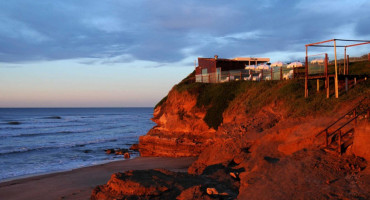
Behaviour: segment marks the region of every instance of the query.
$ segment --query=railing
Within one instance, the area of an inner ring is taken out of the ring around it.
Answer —
[[[285,67],[273,67],[269,69],[262,69],[258,70],[246,69],[226,71],[222,71],[221,73],[210,73],[198,75],[195,75],[196,82],[211,83],[220,83],[224,82],[244,80],[249,81],[256,81],[279,80],[286,80],[296,78],[302,76],[302,69],[298,68],[289,68]]]
[[[356,106],[336,120],[336,121],[331,124],[323,130],[316,134],[316,137],[320,136],[323,133],[325,133],[325,147],[329,147],[329,138],[332,137],[338,137],[338,153],[341,154],[342,152],[342,145],[348,146],[349,145],[353,142],[353,139],[348,140],[347,143],[342,144],[342,141],[343,137],[350,133],[354,133],[354,128],[349,129],[346,133],[342,133],[342,129],[354,121],[355,125],[357,122],[357,117],[367,115],[368,121],[370,112],[369,114],[370,109],[368,103],[364,104],[362,103],[367,100],[368,100],[367,97],[366,97],[359,101],[359,102]],[[352,118],[347,121],[331,132],[329,132],[329,128],[330,128],[337,124],[348,115],[352,114],[353,112],[353,114]]]

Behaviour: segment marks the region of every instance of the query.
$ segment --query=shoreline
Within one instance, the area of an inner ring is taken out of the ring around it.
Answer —
[[[27,174],[14,177],[10,178],[5,178],[7,179],[0,180],[0,185],[7,182],[30,178],[35,177],[47,175],[51,174],[55,174],[60,173],[67,172],[79,169],[97,166],[111,163],[115,162],[119,162],[131,160],[142,157],[139,155],[135,156],[133,156],[133,157],[129,159],[125,159],[123,158],[119,160],[118,159],[116,160],[100,161],[94,164],[90,165],[82,166],[75,168],[68,169],[64,169],[47,172],[43,172],[32,174]]]
[[[175,158],[153,157],[138,157],[128,160],[124,160],[114,161],[102,164],[84,167],[66,171],[45,174],[28,177],[24,177],[12,180],[6,181],[0,183],[0,199],[83,199],[88,199],[90,196],[93,189],[98,185],[106,184],[113,173],[122,172],[129,170],[142,170],[162,168],[178,172],[187,172],[187,168],[194,162],[196,158],[192,157]]]

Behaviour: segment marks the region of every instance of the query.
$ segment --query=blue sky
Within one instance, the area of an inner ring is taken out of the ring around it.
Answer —
[[[304,44],[333,38],[370,39],[370,2],[366,0],[346,1],[330,0],[280,0],[238,1],[206,0],[202,1],[191,0],[183,1],[157,0],[73,0],[55,1],[13,0],[0,2],[0,107],[71,107],[112,106],[154,106],[171,88],[175,84],[192,71],[194,67],[194,60],[198,57],[212,57],[215,53],[224,58],[246,56],[269,57],[274,61],[285,61],[302,60],[304,55]],[[359,54],[369,52],[368,45],[351,52]]]

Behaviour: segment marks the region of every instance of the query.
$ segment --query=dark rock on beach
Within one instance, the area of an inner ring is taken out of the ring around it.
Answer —
[[[139,145],[137,144],[132,144],[132,145],[129,149],[134,151],[138,151],[139,149]]]
[[[174,172],[162,169],[156,169],[152,170],[131,170],[124,173],[119,173],[113,174],[107,184],[98,186],[93,190],[91,198],[92,200],[101,199],[235,199],[238,191],[234,189],[233,185],[226,182],[219,182],[214,177],[219,176],[220,172],[205,176],[198,176],[190,175],[186,173]],[[211,193],[207,193],[207,191],[214,191]]]
[[[104,150],[106,153],[107,154],[123,155],[126,153],[130,152],[129,151],[128,149],[123,149],[119,148],[117,149],[108,149]]]
[[[115,153],[115,150],[113,149],[107,149],[105,150],[104,150],[106,154],[111,154]]]
[[[129,159],[130,157],[130,153],[126,152],[125,154],[124,152],[124,157],[125,159]]]
[[[125,155],[123,154],[128,153],[128,149],[116,149],[115,152],[116,155]]]

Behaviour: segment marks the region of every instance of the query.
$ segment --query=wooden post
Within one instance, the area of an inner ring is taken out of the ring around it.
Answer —
[[[273,72],[272,67],[270,67],[271,75],[270,81],[271,80],[273,80]]]
[[[348,92],[348,77],[345,77],[345,91]]]
[[[325,134],[325,147],[328,147],[328,129],[326,129]]]
[[[329,54],[325,53],[325,70],[324,75],[325,73],[325,78],[326,82],[325,83],[327,84],[325,84],[327,95],[326,95],[327,97],[325,98],[329,98],[329,91],[330,93],[329,88],[329,83],[328,68],[328,55]]]
[[[262,73],[261,78],[260,82],[262,79],[263,81],[263,69],[261,69],[261,75]]]
[[[354,81],[354,85],[358,84],[357,83],[357,80],[355,76]]]
[[[328,77],[328,56],[326,52],[325,57],[325,64],[324,62],[325,68],[325,72],[324,70],[325,77]]]
[[[342,151],[341,153],[341,130],[339,130],[339,132],[338,137],[339,135],[338,140],[338,152],[341,156]]]
[[[347,64],[347,71],[346,73],[348,76],[349,72],[349,55],[347,55],[347,60],[346,58]]]
[[[343,59],[344,63],[344,73],[346,76],[348,66],[346,66],[346,46],[344,49],[344,61]]]
[[[209,73],[208,76],[208,83],[211,83],[211,78]]]
[[[329,85],[330,81],[329,77],[326,78],[327,82],[326,94],[326,98],[329,98],[330,96],[330,83]]]
[[[242,79],[242,71],[240,71],[240,82]]]
[[[308,96],[308,60],[307,51],[307,47],[306,45],[306,50],[305,65],[305,98],[309,97]]]
[[[282,67],[280,67],[280,80],[283,80]]]
[[[334,39],[334,46],[335,62],[335,98],[338,98],[339,96],[338,80],[338,72],[337,59],[336,44],[336,39]]]
[[[320,90],[320,86],[319,79],[317,79],[317,92],[321,91]]]

